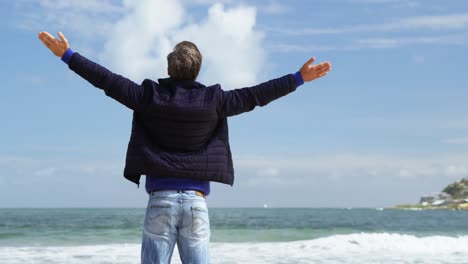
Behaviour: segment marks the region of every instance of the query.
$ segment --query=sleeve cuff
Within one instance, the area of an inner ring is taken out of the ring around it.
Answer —
[[[70,61],[74,53],[71,49],[72,48],[68,48],[61,58],[61,60],[67,64],[69,64]]]
[[[299,71],[295,73],[294,76],[297,87],[302,85],[303,83],[304,85],[304,81],[301,75],[300,71]]]

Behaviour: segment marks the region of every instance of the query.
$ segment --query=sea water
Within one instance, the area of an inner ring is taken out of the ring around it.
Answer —
[[[277,209],[271,208],[251,209],[232,209],[210,208],[210,217],[212,234],[211,241],[212,263],[425,263],[468,263],[468,211],[420,211],[357,209]],[[0,264],[35,263],[33,264],[78,263],[102,264],[107,263],[139,263],[140,251],[140,242],[145,209],[0,209]],[[176,247],[172,263],[180,263]]]

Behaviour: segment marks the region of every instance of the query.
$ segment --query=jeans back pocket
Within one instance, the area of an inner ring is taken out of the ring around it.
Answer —
[[[204,238],[209,236],[210,234],[210,228],[208,210],[206,207],[198,206],[193,206],[191,207],[192,215],[192,226],[191,230],[193,235],[199,238]]]
[[[172,205],[168,203],[156,203],[154,204],[150,204],[147,209],[145,223],[145,230],[150,233],[157,235],[168,235],[170,231],[171,225],[171,213]]]

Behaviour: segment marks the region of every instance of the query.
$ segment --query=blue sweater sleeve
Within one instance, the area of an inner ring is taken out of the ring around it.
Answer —
[[[218,113],[222,117],[232,116],[253,110],[257,106],[263,106],[271,102],[296,90],[299,85],[304,84],[301,75],[297,73],[295,74],[289,74],[280,78],[271,80],[255,86],[232,90],[230,91],[222,91]]]
[[[76,52],[74,53],[70,50],[67,51],[62,58],[63,61],[68,62],[69,68],[94,86],[103,90],[104,90],[105,94],[123,104],[129,108],[136,111],[144,110],[149,99],[152,96],[150,88],[146,88],[142,85],[139,85],[128,79],[120,75],[114,73],[102,66],[88,59]]]
[[[303,83],[304,85],[304,81],[300,72],[299,70],[298,72],[297,72],[294,74],[295,80],[297,86],[301,86]]]
[[[67,64],[69,64],[70,61],[74,53],[71,49],[72,48],[68,48],[64,54],[61,58],[61,60]]]

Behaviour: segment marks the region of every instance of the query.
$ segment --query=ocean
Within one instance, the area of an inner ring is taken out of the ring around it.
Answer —
[[[376,209],[292,209],[258,208],[234,209],[210,208],[212,263],[413,263],[468,263],[468,211],[419,211]],[[140,242],[145,209],[0,209],[0,264],[17,264],[21,263],[46,264],[65,263],[70,264],[139,263],[140,251]],[[172,263],[181,263],[176,248]]]

